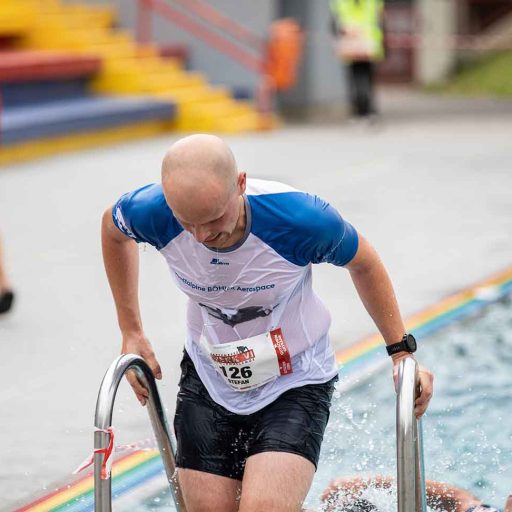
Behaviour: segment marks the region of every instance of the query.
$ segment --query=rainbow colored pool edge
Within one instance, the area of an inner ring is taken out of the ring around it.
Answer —
[[[406,327],[420,340],[452,322],[459,320],[512,293],[512,267],[509,268],[473,285],[406,319]],[[165,476],[161,459],[157,450],[136,450],[120,457],[113,463],[112,478],[112,490],[114,503],[151,481],[165,482]],[[337,352],[336,356],[341,375],[339,390],[345,390],[355,385],[380,368],[388,361],[381,336],[374,334]],[[93,476],[91,472],[72,483],[43,496],[13,512],[89,512],[94,510]]]

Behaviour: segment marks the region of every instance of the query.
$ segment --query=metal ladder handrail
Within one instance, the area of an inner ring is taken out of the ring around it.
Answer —
[[[96,407],[95,420],[96,430],[94,434],[94,480],[95,512],[112,512],[112,494],[111,477],[109,473],[106,479],[101,479],[101,471],[104,453],[98,453],[97,449],[106,449],[109,443],[110,435],[106,430],[111,427],[114,402],[118,387],[125,373],[129,370],[134,370],[138,379],[149,392],[147,403],[148,412],[158,445],[177,511],[187,512],[180,489],[175,476],[176,467],[175,462],[176,444],[175,437],[171,434],[153,374],[145,361],[139,356],[132,354],[126,354],[118,357],[109,367],[103,379],[98,396]]]
[[[398,390],[396,412],[397,458],[397,490],[398,512],[426,512],[426,495],[424,467],[422,426],[421,419],[417,420],[414,413],[415,403],[419,384],[418,365],[414,358],[408,357],[400,362],[398,374]]]

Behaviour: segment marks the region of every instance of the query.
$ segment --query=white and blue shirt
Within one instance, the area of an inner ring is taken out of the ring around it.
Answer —
[[[312,264],[326,262],[341,266],[347,264],[357,252],[358,236],[356,231],[335,209],[322,199],[277,182],[249,179],[245,197],[247,226],[243,237],[235,246],[224,249],[209,248],[199,242],[179,224],[165,200],[160,184],[152,184],[123,195],[113,209],[113,222],[125,234],[138,242],[149,243],[162,254],[178,287],[188,296],[186,349],[212,399],[227,409],[238,414],[251,414],[272,402],[286,390],[303,385],[326,382],[337,374],[335,356],[328,335],[331,319],[328,310],[312,289]],[[232,389],[217,372],[199,344],[206,318],[219,343],[241,340],[267,332],[276,327],[280,327],[292,357],[293,373],[281,376],[258,388],[242,392]]]

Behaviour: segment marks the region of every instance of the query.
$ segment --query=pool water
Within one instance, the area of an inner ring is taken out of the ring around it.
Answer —
[[[426,478],[438,480],[467,489],[484,501],[501,507],[512,490],[512,425],[510,414],[512,399],[512,304],[508,301],[495,304],[480,315],[446,329],[424,340],[417,354],[417,359],[435,373],[434,395],[423,423]],[[335,398],[331,419],[326,434],[320,465],[308,499],[309,504],[318,504],[317,497],[332,476],[369,475],[373,474],[396,475],[395,436],[395,397],[390,368],[346,394]],[[381,508],[382,512],[396,509],[396,502],[391,507]]]
[[[454,325],[420,342],[417,359],[435,373],[435,393],[423,422],[426,478],[441,481],[467,489],[487,503],[502,507],[508,494],[512,492],[512,422],[510,417],[512,398],[512,303],[508,299],[493,305],[476,316]],[[395,437],[395,396],[390,367],[342,395],[336,391],[318,471],[306,503],[310,507],[320,507],[319,495],[333,477],[341,476],[381,474],[394,476],[396,472]],[[173,509],[170,496],[165,490],[157,489],[145,502],[141,510],[165,511]],[[369,499],[378,505],[381,512],[396,511],[396,497],[371,488],[367,491]]]

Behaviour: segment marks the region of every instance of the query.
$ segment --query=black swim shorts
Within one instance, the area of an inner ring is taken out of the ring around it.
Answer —
[[[176,462],[178,467],[197,470],[236,479],[242,481],[246,458],[257,453],[273,451],[292,453],[302,456],[317,466],[325,428],[328,422],[330,404],[337,376],[326,383],[306,385],[286,391],[273,402],[259,411],[249,415],[238,415],[227,410],[212,400],[196,372],[193,362],[185,351],[181,366],[182,370],[174,426],[177,439],[177,451]]]

